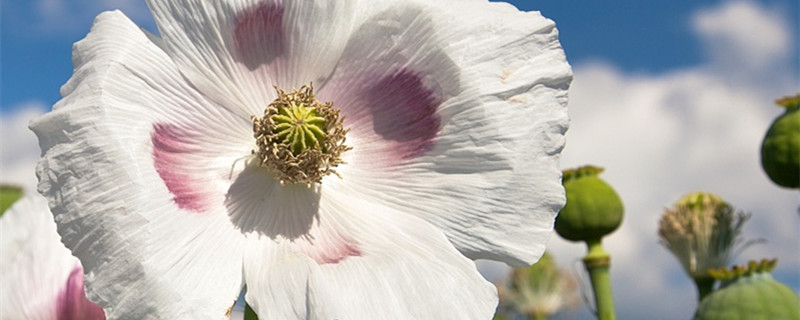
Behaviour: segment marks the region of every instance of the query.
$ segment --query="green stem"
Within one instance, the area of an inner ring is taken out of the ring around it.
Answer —
[[[246,304],[245,309],[244,316],[244,320],[258,320],[258,317],[254,310],[248,305],[250,304]]]
[[[610,256],[602,247],[601,238],[596,239],[591,239],[587,240],[588,252],[583,260],[586,268],[589,273],[593,289],[597,311],[598,320],[615,320],[615,313],[609,272],[610,264]]]
[[[715,279],[708,276],[701,276],[697,277],[692,278],[695,282],[698,292],[698,302],[703,300],[702,299],[706,296],[712,292]]]

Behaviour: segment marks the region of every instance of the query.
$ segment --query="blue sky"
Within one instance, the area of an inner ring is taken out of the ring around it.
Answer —
[[[521,10],[539,10],[547,17],[555,20],[561,33],[561,40],[570,61],[574,63],[598,59],[607,61],[624,70],[633,72],[656,73],[703,63],[705,59],[699,39],[693,37],[690,23],[692,15],[698,10],[715,7],[725,2],[708,0],[682,1],[638,1],[632,0],[610,1],[584,1],[578,2],[549,0],[543,1],[519,0],[512,2]],[[759,1],[767,6],[779,8],[788,14],[799,10],[797,1]],[[795,31],[797,28],[797,18],[793,22]]]
[[[771,185],[758,165],[758,148],[763,134],[780,109],[771,104],[775,98],[800,91],[798,80],[798,2],[793,0],[747,1],[542,1],[520,0],[511,2],[523,10],[539,10],[557,23],[563,47],[575,73],[569,106],[572,122],[562,160],[563,169],[589,163],[605,167],[604,178],[617,189],[626,204],[627,214],[623,227],[606,241],[613,258],[612,279],[620,319],[688,319],[694,309],[694,289],[674,258],[660,246],[655,235],[658,218],[664,208],[689,191],[704,190],[717,193],[737,207],[754,215],[744,230],[746,238],[763,238],[768,242],[745,250],[736,261],[778,257],[781,261],[775,277],[800,291],[800,243],[799,194]],[[2,119],[2,180],[19,183],[31,189],[35,183],[32,173],[38,151],[35,137],[25,129],[27,121],[59,100],[58,88],[71,76],[71,45],[87,33],[94,16],[102,10],[120,8],[146,29],[155,30],[143,0],[2,0],[0,51],[0,115]],[[572,269],[585,249],[581,246],[553,238],[550,247],[559,263]],[[584,305],[574,312],[563,315],[561,319],[591,319]],[[504,268],[496,264],[480,263],[488,276],[497,278]]]
[[[609,62],[625,71],[645,73],[657,73],[702,63],[704,58],[699,40],[692,36],[689,21],[694,11],[719,5],[724,2],[707,0],[693,1],[585,1],[580,3],[551,0],[518,0],[510,2],[522,10],[539,10],[547,17],[555,20],[561,33],[561,40],[570,61],[574,64],[589,60],[601,60]],[[141,4],[145,1],[38,0],[34,1],[18,1],[2,0],[2,34],[0,52],[2,58],[0,107],[4,112],[27,101],[40,101],[50,105],[59,99],[58,89],[71,75],[71,46],[88,32],[93,16],[104,10],[114,8],[137,8],[130,14],[137,23],[152,31],[156,28]],[[790,16],[795,12],[792,28],[797,31],[798,2],[789,0],[759,1]]]

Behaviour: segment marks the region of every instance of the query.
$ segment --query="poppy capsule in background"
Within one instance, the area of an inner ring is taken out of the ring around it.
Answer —
[[[761,146],[761,163],[764,170],[772,181],[780,186],[795,189],[800,188],[800,94],[793,97],[787,97],[777,100],[776,104],[785,108],[785,112],[774,121],[768,130]]]
[[[620,197],[610,185],[597,176],[604,170],[598,167],[588,165],[575,169],[571,169],[563,171],[563,185],[566,191],[567,202],[557,217],[555,223],[555,229],[560,236],[571,241],[577,241],[598,240],[616,230],[622,222],[624,207]]]
[[[748,266],[735,266],[730,269],[723,268],[710,270],[711,275],[722,282],[720,288],[703,299],[694,318],[696,320],[719,319],[800,319],[800,301],[796,293],[789,287],[773,279],[770,273],[774,268],[778,260],[763,260],[759,262],[751,261]]]

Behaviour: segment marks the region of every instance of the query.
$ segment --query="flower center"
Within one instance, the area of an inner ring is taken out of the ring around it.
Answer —
[[[282,183],[320,183],[323,177],[332,173],[338,175],[334,168],[343,162],[340,155],[351,148],[344,145],[345,137],[348,130],[344,129],[338,109],[334,108],[332,102],[321,103],[317,101],[312,86],[303,85],[299,90],[295,89],[291,94],[277,88],[278,98],[268,105],[262,117],[253,116],[254,132],[258,149],[257,153],[260,159],[260,165],[270,169]]]

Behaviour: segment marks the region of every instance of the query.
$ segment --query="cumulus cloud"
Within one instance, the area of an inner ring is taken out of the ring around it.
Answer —
[[[786,53],[792,45],[792,32],[787,22],[777,8],[765,9],[752,2],[739,1],[730,3],[720,8],[702,10],[695,15],[692,20],[692,27],[705,43],[714,63],[722,66],[729,70],[741,70],[748,72],[767,69],[785,63],[787,58]],[[758,24],[748,23],[757,20]]]
[[[795,274],[800,268],[800,245],[797,214],[798,198],[796,192],[779,188],[770,182],[760,167],[760,143],[770,123],[782,110],[773,104],[773,100],[798,89],[793,38],[786,18],[773,9],[749,2],[727,2],[718,7],[702,10],[691,19],[692,29],[707,49],[709,59],[701,65],[655,75],[629,74],[607,63],[589,63],[574,66],[575,79],[570,92],[570,113],[572,120],[562,161],[564,169],[592,163],[607,169],[601,176],[617,190],[626,205],[626,216],[622,227],[606,239],[606,249],[612,253],[612,276],[618,313],[622,319],[690,319],[696,305],[695,289],[675,258],[657,242],[657,225],[664,208],[669,206],[686,193],[699,190],[717,193],[736,207],[753,215],[745,227],[744,236],[748,238],[763,238],[769,242],[746,249],[736,262],[742,263],[749,259],[780,258],[777,275],[796,290],[800,287]],[[587,251],[583,245],[567,242],[555,236],[549,247],[561,265],[572,265],[581,272],[579,260]],[[498,266],[482,264],[482,268],[497,277]],[[585,308],[579,318],[591,318]]]
[[[2,162],[0,162],[0,183],[18,185],[23,187],[27,193],[35,192],[37,181],[35,174],[35,166],[40,154],[37,138],[33,132],[28,129],[28,122],[33,118],[44,113],[49,108],[41,102],[33,101],[15,107],[10,114],[0,114],[0,135],[2,139],[0,146],[0,151]]]

